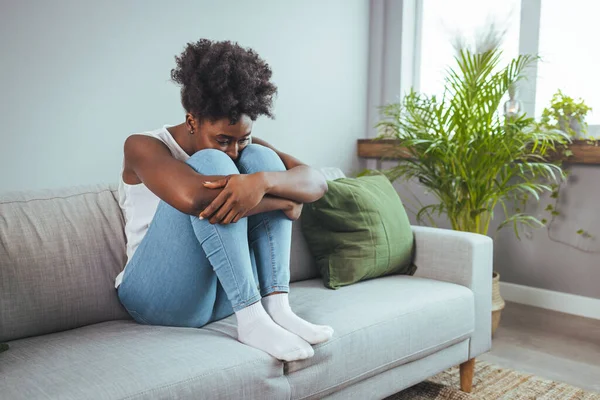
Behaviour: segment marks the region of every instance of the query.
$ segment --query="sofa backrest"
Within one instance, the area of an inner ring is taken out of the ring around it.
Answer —
[[[131,318],[118,300],[114,284],[115,277],[123,268],[126,262],[124,227],[124,220],[117,201],[116,187],[98,185],[57,190],[24,192],[0,195],[0,342],[65,330],[110,320]],[[299,221],[293,224],[291,259],[291,282],[318,277],[318,273],[301,231]],[[338,169],[324,169],[324,173],[330,180],[344,175]]]
[[[0,196],[0,341],[4,341],[54,332],[110,320],[130,318],[120,304],[114,288],[114,279],[125,263],[125,241],[123,229],[123,218],[112,187],[105,186],[90,186],[56,190],[14,193]]]

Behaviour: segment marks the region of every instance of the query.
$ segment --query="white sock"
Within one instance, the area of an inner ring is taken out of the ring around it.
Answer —
[[[314,356],[314,351],[308,343],[296,335],[284,329],[275,323],[269,316],[264,309],[260,301],[259,301],[237,312],[236,315],[238,326],[238,340],[243,343],[266,352],[279,360],[288,361],[293,361],[308,358]]]
[[[289,298],[287,293],[282,293],[263,297],[262,302],[267,312],[275,322],[287,330],[299,336],[311,344],[316,344],[324,342],[330,339],[334,331],[330,326],[316,325],[310,323],[297,316],[291,309],[289,303]]]

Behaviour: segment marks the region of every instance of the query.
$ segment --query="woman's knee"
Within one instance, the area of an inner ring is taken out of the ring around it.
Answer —
[[[238,174],[239,172],[233,160],[225,153],[219,150],[213,149],[203,149],[192,155],[186,162],[189,165],[197,172],[204,175],[225,175]]]
[[[276,152],[269,148],[258,144],[249,144],[242,152],[238,164],[244,173],[252,173],[264,171],[273,172],[286,170],[285,166]]]

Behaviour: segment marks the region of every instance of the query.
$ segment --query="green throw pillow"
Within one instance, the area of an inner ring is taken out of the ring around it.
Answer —
[[[328,182],[329,189],[325,196],[316,202],[305,205],[302,215],[302,229],[309,247],[323,278],[325,286],[334,289],[360,281],[395,273],[412,275],[416,269],[412,263],[414,239],[408,216],[395,189],[385,176],[369,176],[358,178],[343,178]]]

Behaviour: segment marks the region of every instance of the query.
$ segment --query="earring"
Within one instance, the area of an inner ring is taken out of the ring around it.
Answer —
[[[192,128],[189,133],[191,134],[189,135],[193,135],[194,134],[194,130]]]

